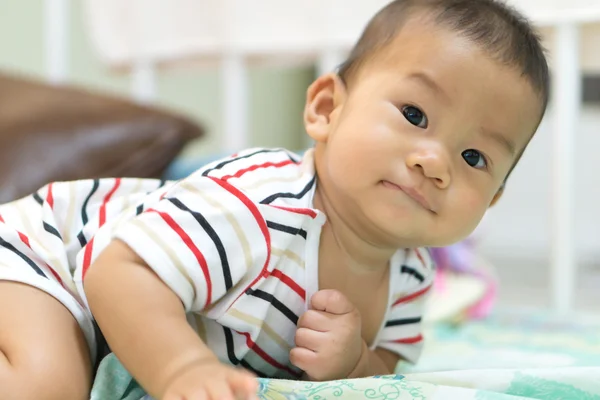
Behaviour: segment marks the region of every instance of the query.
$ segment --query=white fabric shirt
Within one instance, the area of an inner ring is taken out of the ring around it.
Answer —
[[[312,207],[316,178],[311,150],[302,161],[297,155],[279,149],[251,149],[212,164],[177,182],[131,179],[108,179],[52,184],[27,198],[0,207],[0,217],[6,222],[0,226],[0,278],[29,283],[55,296],[71,311],[82,327],[93,351],[95,339],[83,289],[85,274],[99,253],[116,237],[128,244],[180,298],[188,314],[190,323],[213,352],[224,362],[243,366],[262,376],[297,379],[302,373],[289,363],[289,352],[293,348],[297,319],[308,307],[309,298],[318,290],[318,251],[321,228],[326,219],[325,215]],[[385,348],[413,362],[418,358],[422,347],[421,318],[425,296],[431,287],[434,272],[428,252],[424,249],[399,249],[390,261],[390,290],[386,314],[372,347]]]

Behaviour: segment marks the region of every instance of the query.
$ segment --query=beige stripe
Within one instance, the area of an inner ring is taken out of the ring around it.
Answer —
[[[186,182],[183,182],[181,187],[200,196],[208,203],[222,212],[232,227],[240,243],[243,250],[246,266],[246,271],[249,271],[252,267],[252,257],[250,249],[250,245],[244,232],[234,215],[219,202],[193,186]]]
[[[305,268],[305,264],[304,260],[301,259],[301,257],[289,250],[284,250],[286,251],[276,248],[272,248],[272,254],[281,258],[284,257],[297,264],[300,268],[304,269]]]
[[[129,195],[123,197],[123,201],[122,210],[126,210],[130,207],[131,199],[132,195],[138,193],[142,185],[142,179],[137,179],[135,185],[133,189],[129,194]]]
[[[150,229],[139,219],[132,219],[131,223],[145,233],[151,240],[157,244],[164,253],[168,256],[170,260],[177,269],[186,279],[192,287],[194,296],[194,299],[197,295],[196,290],[194,283],[183,264],[183,263],[176,253],[172,247],[165,243],[161,237],[157,235],[154,231]]]
[[[34,232],[33,228],[29,219],[29,215],[25,209],[23,203],[21,202],[17,202],[13,203],[15,204],[17,211],[19,217],[22,223],[24,229],[23,233],[30,237],[31,237]]]
[[[207,337],[206,330],[202,316],[194,312],[193,316],[196,324],[196,331],[201,340],[206,344]]]
[[[122,201],[122,205],[121,210],[118,215],[112,223],[112,235],[123,221],[131,219],[135,217],[135,208],[136,204],[131,202],[132,195],[139,192],[139,190],[143,183],[143,179],[138,179],[136,184],[133,190],[129,195],[123,196]],[[138,201],[143,199],[135,197]]]
[[[243,321],[247,323],[255,326],[266,333],[269,337],[281,347],[288,352],[291,350],[291,346],[264,321],[257,318],[251,316],[240,311],[232,308],[226,314],[234,317]]]
[[[248,190],[250,190],[258,188],[261,186],[272,183],[283,182],[289,182],[297,180],[301,177],[301,173],[297,174],[299,175],[288,177],[276,177],[264,179],[256,182],[249,185],[245,185],[244,184],[243,189]]]
[[[34,238],[35,244],[39,245],[43,250],[47,258],[47,263],[50,267],[54,267],[54,271],[59,275],[63,283],[67,285],[68,289],[76,292],[76,287],[73,281],[69,266],[62,263],[59,257],[55,256],[54,252],[49,250],[40,240],[35,240],[36,235],[29,220],[28,215],[21,202],[16,202],[17,211],[25,229],[23,233],[30,238]],[[63,246],[64,248],[64,241]]]
[[[68,182],[69,200],[69,204],[65,220],[66,229],[64,229],[63,240],[64,244],[70,243],[71,237],[71,231],[74,227],[72,225],[75,213],[76,205],[76,197],[75,182]]]

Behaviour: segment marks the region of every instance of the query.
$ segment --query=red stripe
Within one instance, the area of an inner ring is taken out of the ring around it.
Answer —
[[[253,171],[259,169],[270,167],[280,168],[294,163],[294,161],[290,160],[280,162],[276,163],[272,162],[265,162],[267,163],[253,165],[247,168],[240,170],[233,175],[228,175],[220,179],[227,181],[231,178],[238,178],[245,174],[245,173]]]
[[[119,187],[121,183],[121,178],[115,178],[115,183],[113,187],[107,195],[105,196],[99,212],[99,227],[103,226],[106,220],[106,205],[110,200],[113,195]]]
[[[60,284],[64,289],[64,285],[60,277],[54,269],[50,267],[47,263],[44,263],[45,265],[55,278]]]
[[[409,302],[425,294],[431,289],[432,285],[430,285],[425,288],[419,291],[405,297],[403,297],[395,301],[392,306],[395,306],[400,304],[403,303]]]
[[[254,351],[257,354],[267,362],[276,368],[282,370],[284,370],[295,376],[301,376],[298,372],[293,370],[287,366],[279,363],[270,356],[255,343],[251,338],[249,333],[245,332],[241,332],[235,331],[238,333],[246,337],[246,343],[247,347]]]
[[[54,203],[54,202],[52,190],[52,183],[50,183],[49,185],[48,183],[47,189],[46,204],[47,202],[52,210]]]
[[[426,263],[419,250],[420,249],[415,249],[415,252],[418,258],[421,262],[423,266],[423,267],[428,268],[428,264]]]
[[[45,267],[48,269],[59,283],[60,285],[64,287],[63,281],[62,280],[55,270],[46,263],[44,262]],[[20,239],[28,248],[32,250],[31,247],[29,239],[26,235],[21,232],[17,230],[18,235]]]
[[[413,344],[421,342],[423,340],[423,336],[420,334],[418,335],[410,338],[406,338],[395,340],[392,342],[399,344]]]
[[[0,222],[5,223],[5,222],[2,216],[0,214]]]
[[[208,266],[206,260],[201,252],[194,243],[193,241],[181,227],[174,221],[170,215],[150,208],[147,212],[155,212],[161,216],[161,217],[174,232],[178,234],[188,248],[194,255],[203,272],[207,287],[207,296],[204,308],[208,307],[212,301],[212,283],[210,277]]]
[[[94,238],[92,236],[92,238],[87,244],[85,248],[84,255],[82,273],[82,279],[85,279],[86,274],[88,269],[89,269],[91,262],[93,247]]]
[[[286,207],[282,206],[270,205],[272,207],[292,212],[304,215],[307,215],[314,219],[317,215],[317,213],[313,210],[312,209],[300,208]]]
[[[17,231],[19,237],[24,244],[31,249],[31,246],[29,240],[27,236],[21,232]]]
[[[271,276],[276,277],[279,279],[298,294],[304,301],[305,297],[305,290],[300,287],[294,280],[279,270],[275,270],[271,272]]]
[[[256,284],[261,278],[269,276],[268,266],[270,262],[271,252],[271,240],[269,231],[265,221],[254,203],[249,199],[239,190],[227,182],[223,180],[212,177],[208,177],[240,200],[248,209],[251,212],[260,228],[266,243],[267,249],[267,256],[260,274],[249,284],[245,290],[241,292],[233,303],[250,288]]]

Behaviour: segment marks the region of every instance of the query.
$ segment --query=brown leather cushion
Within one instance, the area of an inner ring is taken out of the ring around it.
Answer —
[[[89,93],[79,89],[66,87],[56,87],[0,74],[0,204],[31,193],[48,182],[113,176],[126,177],[159,177],[187,142],[202,135],[204,130],[182,117],[165,111],[137,105],[128,101]]]

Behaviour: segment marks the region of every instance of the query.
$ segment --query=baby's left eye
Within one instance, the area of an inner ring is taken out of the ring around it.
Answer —
[[[469,165],[474,168],[481,169],[485,169],[487,166],[487,161],[483,155],[479,151],[472,149],[468,149],[470,150],[465,150],[462,154],[462,156],[467,163]]]
[[[428,120],[426,115],[418,108],[413,106],[405,106],[400,110],[409,123],[423,129],[427,128],[428,124]]]

